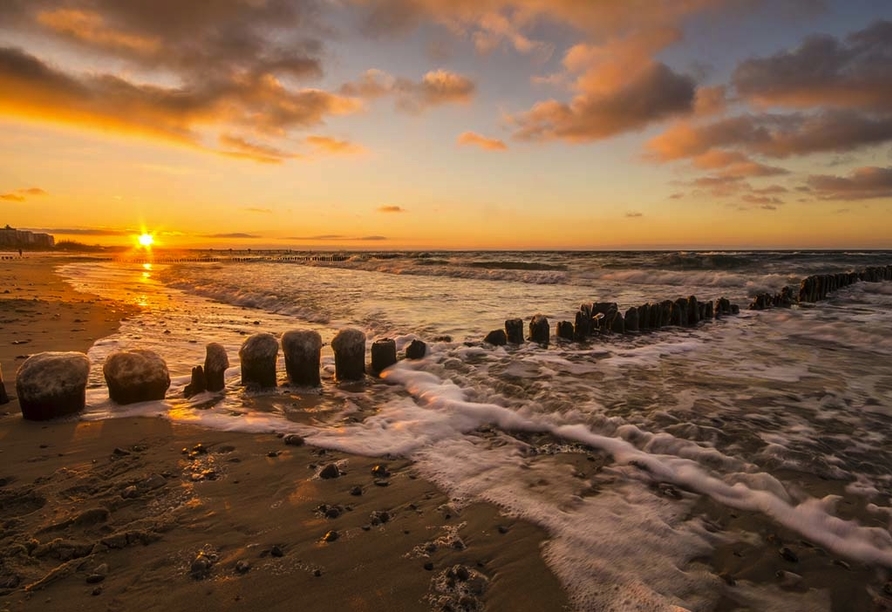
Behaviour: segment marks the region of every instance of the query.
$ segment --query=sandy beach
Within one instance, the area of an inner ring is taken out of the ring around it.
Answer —
[[[545,533],[531,524],[505,517],[493,506],[479,504],[461,507],[416,474],[407,460],[353,456],[289,443],[274,433],[258,435],[208,431],[155,418],[34,423],[22,420],[16,399],[0,408],[0,610],[281,610],[303,608],[318,610],[567,610],[567,597],[538,552]],[[0,361],[8,394],[15,396],[15,370],[29,354],[51,350],[87,350],[95,340],[113,332],[129,310],[99,297],[76,293],[52,271],[63,259],[29,254],[22,259],[0,261]],[[320,472],[332,465],[337,465],[338,478],[320,478]]]

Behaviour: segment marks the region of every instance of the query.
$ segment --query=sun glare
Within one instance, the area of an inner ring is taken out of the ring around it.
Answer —
[[[148,248],[152,246],[154,242],[154,239],[152,235],[147,233],[142,233],[138,238],[139,245],[145,248]]]

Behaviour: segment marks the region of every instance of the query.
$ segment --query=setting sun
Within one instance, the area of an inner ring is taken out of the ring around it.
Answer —
[[[138,238],[139,245],[145,248],[148,248],[152,246],[154,242],[154,239],[152,235],[147,233],[142,233]]]

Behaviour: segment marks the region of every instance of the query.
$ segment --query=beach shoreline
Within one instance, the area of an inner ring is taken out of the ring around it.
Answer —
[[[213,431],[157,418],[123,418],[89,422],[72,419],[40,423],[22,420],[16,399],[0,408],[0,494],[4,529],[0,545],[0,610],[66,610],[291,609],[296,605],[319,609],[380,610],[468,609],[561,610],[569,607],[566,595],[538,552],[546,533],[531,524],[503,516],[494,506],[478,503],[462,507],[417,475],[408,459],[362,457],[287,443],[274,433],[256,434]],[[26,355],[49,350],[87,350],[95,340],[110,335],[134,308],[76,292],[52,271],[66,259],[31,255],[0,263],[0,317],[4,320],[4,340],[0,350],[5,385],[11,397],[15,395],[15,370]],[[319,474],[328,465],[338,465],[339,478],[323,479]]]

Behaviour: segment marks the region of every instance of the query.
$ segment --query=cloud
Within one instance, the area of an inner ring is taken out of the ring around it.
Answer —
[[[243,209],[247,212],[263,214],[272,214],[273,210],[269,208],[255,207],[247,207]]]
[[[627,218],[640,218],[644,216],[644,214],[640,212],[627,212],[624,216]]]
[[[31,196],[40,196],[47,195],[46,191],[37,187],[33,187],[29,188],[22,188],[6,193],[0,194],[0,200],[19,202],[24,202]]]
[[[820,199],[841,200],[857,200],[892,197],[892,167],[864,167],[854,170],[848,177],[843,177],[831,175],[812,175],[808,177],[807,185]]]
[[[674,192],[668,196],[668,199],[680,199],[684,198],[685,194],[684,192]]]
[[[356,81],[344,84],[340,89],[341,95],[369,99],[373,99],[388,96],[393,96],[398,109],[410,113],[420,113],[437,106],[455,103],[465,104],[472,100],[476,91],[476,84],[468,77],[442,69],[427,72],[418,82],[395,77],[381,70],[373,69],[367,71]]]
[[[407,211],[399,206],[395,205],[387,205],[377,208],[378,212],[385,213],[403,213]]]
[[[764,58],[755,58],[742,62],[734,71],[732,82],[739,95],[755,103],[766,106],[785,106],[797,108],[824,107],[854,108],[873,111],[892,112],[892,22],[880,20],[866,28],[855,32],[842,39],[827,35],[808,36],[799,47]]]
[[[459,135],[457,139],[457,144],[464,146],[477,146],[485,150],[492,151],[504,151],[508,149],[507,145],[502,140],[496,139],[488,138],[471,131],[466,131]]]
[[[257,143],[251,142],[243,138],[227,134],[221,134],[219,137],[219,142],[222,147],[221,154],[228,156],[238,158],[250,159],[262,163],[278,164],[289,158],[297,157],[291,153],[286,152],[274,147]]]
[[[374,235],[358,237],[352,237],[347,235],[329,234],[324,235],[287,237],[286,240],[301,241],[341,241],[345,242],[368,241],[383,241],[390,240],[386,236]]]
[[[892,140],[892,116],[874,118],[851,110],[832,110],[813,115],[803,114],[781,114],[741,115],[699,125],[681,121],[648,142],[646,146],[650,156],[657,161],[669,161],[700,156],[709,152],[714,148],[733,148],[773,158],[783,158],[827,152],[846,152]]]
[[[361,101],[314,89],[290,90],[271,75],[237,75],[225,80],[199,81],[187,88],[140,84],[107,74],[76,76],[65,73],[18,49],[0,48],[0,87],[5,93],[0,99],[0,114],[93,128],[155,137],[203,148],[198,129],[205,127],[221,129],[236,127],[269,137],[282,137],[291,129],[311,127],[322,123],[327,115],[349,114],[361,108]],[[224,133],[219,138],[236,149],[222,152],[262,161],[281,159],[288,155],[278,151],[273,155],[266,155],[260,146]]]
[[[128,230],[101,228],[51,228],[36,230],[38,231],[51,234],[68,235],[93,236],[103,236],[107,237],[118,236],[131,236],[140,233],[134,230]]]
[[[206,234],[199,236],[203,238],[222,239],[258,239],[262,236],[247,233],[237,232],[232,233],[224,233]]]
[[[305,142],[313,147],[316,152],[332,154],[349,155],[361,153],[364,149],[359,145],[350,142],[346,140],[339,140],[331,137],[314,135],[305,138]]]
[[[579,44],[570,48],[563,59],[564,76],[576,93],[568,103],[553,99],[536,103],[529,110],[507,116],[508,123],[514,127],[516,139],[536,141],[563,140],[571,142],[588,142],[604,139],[624,132],[641,130],[650,124],[677,115],[692,112],[695,100],[695,84],[690,77],[678,74],[665,64],[651,59],[651,54],[673,42],[679,34],[673,30],[662,30],[655,33],[639,34],[600,45]]]

